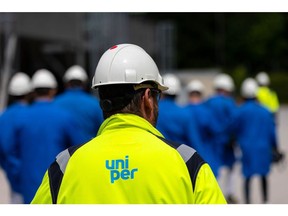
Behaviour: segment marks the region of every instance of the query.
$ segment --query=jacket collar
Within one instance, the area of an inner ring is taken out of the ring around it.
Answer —
[[[115,114],[105,120],[100,127],[100,128],[97,135],[99,135],[111,130],[129,128],[138,128],[144,130],[153,134],[157,136],[163,137],[163,135],[152,125],[145,119],[137,115],[131,114]]]

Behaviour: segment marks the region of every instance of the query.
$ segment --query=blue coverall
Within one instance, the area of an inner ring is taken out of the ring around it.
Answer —
[[[70,88],[55,98],[55,104],[56,104],[72,112],[76,119],[78,123],[83,129],[87,137],[87,141],[88,141],[95,137],[101,124],[104,120],[103,116],[102,111],[99,104],[99,100],[95,97],[87,93],[81,88]]]
[[[273,119],[273,115],[264,107],[254,100],[247,100],[244,104],[240,106],[235,118],[232,129],[233,129],[236,136],[237,144],[240,146],[242,154],[242,166],[243,174],[247,179],[257,174],[262,176],[266,176],[269,172],[272,158],[272,148],[277,147],[277,140],[276,136],[275,123]]]
[[[216,94],[210,98],[205,102],[206,106],[210,109],[213,115],[216,119],[219,128],[223,129],[226,132],[216,137],[215,141],[217,148],[215,152],[218,156],[221,163],[220,166],[226,166],[231,168],[236,161],[236,157],[233,149],[230,142],[234,140],[233,135],[229,129],[230,126],[233,121],[233,117],[234,117],[237,106],[235,102],[232,97],[227,96],[220,94]]]
[[[217,147],[215,141],[217,137],[222,135],[221,134],[224,132],[224,128],[220,128],[216,121],[214,116],[212,114],[210,109],[208,109],[204,103],[196,103],[198,104],[189,103],[186,107],[186,108],[193,117],[193,118],[190,120],[195,122],[197,129],[199,135],[200,135],[202,146],[197,150],[198,152],[211,167],[215,176],[216,176],[217,178],[220,165],[220,163],[219,159],[215,153]]]
[[[187,109],[176,104],[174,100],[170,98],[164,98],[159,101],[158,107],[159,109],[159,114],[157,123],[156,128],[163,134],[166,139],[180,143],[182,143],[190,146],[197,150],[202,146],[200,137],[197,131],[197,128],[195,122],[192,118],[191,114],[189,113]]]
[[[20,184],[19,184],[21,192],[24,198],[24,203],[30,203],[34,195],[42,180],[42,178],[46,170],[54,160],[58,153],[70,146],[84,143],[86,139],[81,129],[72,115],[62,108],[53,104],[53,101],[43,100],[36,100],[27,110],[24,121],[17,135],[17,142],[13,143],[16,147],[20,149]],[[13,140],[11,137],[7,140]]]
[[[20,153],[20,149],[16,146],[12,145],[18,141],[18,135],[22,125],[26,118],[26,116],[28,105],[27,103],[19,102],[15,102],[9,106],[4,111],[0,117],[0,162],[2,167],[5,172],[10,185],[12,191],[20,193],[20,187],[19,178],[20,166],[21,162],[19,157]]]

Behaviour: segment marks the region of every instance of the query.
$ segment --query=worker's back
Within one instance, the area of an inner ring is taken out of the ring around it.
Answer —
[[[258,101],[270,111],[270,112],[275,113],[278,111],[279,107],[279,103],[278,98],[276,92],[275,92],[268,87],[266,86],[261,86],[258,88],[257,97]]]
[[[62,153],[57,159],[60,163],[64,159],[69,159],[67,166],[59,164],[64,173],[63,177],[60,172],[55,172],[57,165],[51,167],[35,197],[32,203],[41,203],[52,202],[50,197],[47,198],[47,187],[44,185],[50,185],[55,196],[56,193],[57,199],[57,203],[170,203],[225,203],[225,200],[214,176],[206,173],[207,169],[212,173],[208,165],[198,156],[192,148],[184,145],[178,145],[168,144],[164,142],[161,134],[145,120],[135,115],[118,114],[106,120],[101,128],[97,137],[88,143],[80,147],[76,151],[71,149]],[[185,159],[187,163],[195,163],[194,169],[186,169]],[[61,184],[58,195],[57,197],[58,190],[53,185],[57,186],[57,177]],[[53,173],[59,173],[53,177],[48,179]],[[183,152],[184,158],[178,153]],[[206,187],[208,183],[210,187]]]
[[[218,177],[218,170],[220,166],[220,161],[215,152],[217,150],[216,141],[215,143],[216,138],[224,133],[224,129],[219,125],[211,111],[204,103],[197,103],[195,104],[191,103],[186,106],[186,110],[191,114],[191,121],[194,121],[197,131],[193,133],[198,133],[201,140],[201,145],[195,147],[198,153],[208,162],[212,169],[215,176]]]
[[[159,114],[157,124],[157,129],[168,139],[181,143],[187,143],[187,139],[185,139],[185,123],[187,119],[183,114],[184,110],[179,107],[175,102],[175,101],[169,98],[164,98],[159,101]]]
[[[26,114],[26,120],[20,130],[18,136],[18,141],[17,143],[20,149],[21,161],[21,171],[20,175],[21,181],[21,188],[24,197],[25,203],[30,203],[34,195],[41,182],[43,176],[48,166],[53,162],[56,155],[67,147],[85,142],[84,136],[80,129],[71,115],[55,105],[50,101],[35,101],[30,107]]]
[[[276,138],[275,124],[274,124],[272,115],[267,109],[263,107],[255,101],[251,100],[252,101],[246,101],[239,109],[236,116],[233,128],[235,131],[237,142],[240,146],[242,152],[243,170],[245,176],[250,176],[253,174],[267,174],[269,171],[269,167],[271,163],[272,157],[272,150],[273,146],[275,147],[277,141]]]
[[[188,110],[183,107],[179,106],[175,101],[170,98],[164,98],[159,101],[159,114],[157,123],[156,128],[163,134],[165,138],[180,143],[184,143],[195,149],[202,145],[199,135],[196,129],[195,121],[190,114]]]
[[[72,88],[67,90],[55,98],[55,104],[59,105],[59,106],[64,108],[72,113],[81,127],[85,133],[87,137],[87,141],[95,137],[102,122],[103,122],[103,118],[102,111],[100,107],[99,102],[97,98],[85,92],[84,90],[76,88],[74,89]]]
[[[20,166],[21,164],[20,151],[19,147],[15,145],[18,139],[18,134],[21,127],[26,119],[26,115],[28,107],[28,104],[16,102],[7,107],[4,111],[0,116],[0,164],[3,168],[9,181],[10,186],[13,190],[18,192],[20,191],[19,182],[18,183],[19,177]]]
[[[215,152],[220,157],[221,165],[228,166],[232,166],[236,161],[236,157],[232,146],[230,145],[233,140],[233,135],[229,129],[234,117],[237,107],[236,103],[232,97],[220,94],[216,94],[206,100],[205,104],[210,110],[221,130],[226,131],[225,133],[222,133],[215,137],[214,141],[217,145]]]

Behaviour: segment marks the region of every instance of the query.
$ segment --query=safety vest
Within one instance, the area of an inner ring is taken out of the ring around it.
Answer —
[[[96,138],[85,144],[67,149],[59,154],[54,162],[45,173],[43,180],[32,202],[33,203],[81,203],[85,204],[92,203],[98,203],[102,204],[107,203],[143,203],[147,204],[151,203],[178,203],[185,204],[194,203],[198,204],[217,203],[227,203],[218,184],[209,166],[198,154],[193,148],[183,144],[179,144],[165,140],[159,131],[152,126],[149,122],[138,116],[130,114],[116,114],[105,120],[101,126]]]
[[[261,86],[263,87],[259,87],[257,94],[257,98],[260,103],[267,108],[270,112],[274,113],[278,111],[279,107],[279,103],[278,98],[276,93],[267,87],[265,86]]]

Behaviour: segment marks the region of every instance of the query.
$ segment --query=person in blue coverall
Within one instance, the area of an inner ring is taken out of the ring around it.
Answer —
[[[24,199],[24,203],[30,203],[34,196],[37,189],[41,183],[45,171],[54,160],[58,153],[70,146],[84,143],[86,140],[81,128],[77,124],[75,118],[68,112],[53,103],[54,94],[56,94],[57,82],[55,78],[51,72],[45,69],[41,69],[36,71],[32,78],[32,86],[34,90],[34,101],[27,110],[21,126],[17,135],[17,139],[14,144],[20,149],[20,160],[21,160],[19,177],[20,175],[19,186]]]
[[[234,166],[237,160],[235,153],[235,144],[233,134],[229,132],[229,127],[233,119],[234,114],[237,108],[235,101],[231,95],[235,88],[234,83],[231,77],[227,74],[222,73],[215,76],[213,83],[215,92],[211,97],[206,100],[205,105],[211,110],[213,115],[216,119],[217,123],[222,130],[226,131],[226,133],[222,133],[221,135],[217,136],[215,140],[216,146],[215,155],[216,153],[220,162],[219,178],[221,178],[221,170],[227,169],[226,175],[222,176],[224,179],[222,187],[224,194],[228,203],[237,203],[237,200],[234,194],[234,185],[235,179]]]
[[[163,79],[165,84],[170,88],[164,92],[163,91],[162,97],[158,104],[159,114],[158,119],[156,127],[164,136],[167,139],[175,142],[182,143],[186,144],[192,147],[196,150],[200,149],[202,145],[200,137],[197,131],[196,124],[188,110],[181,106],[177,104],[176,99],[179,94],[180,94],[181,90],[181,83],[179,79],[176,75],[168,73],[168,74],[163,75]]]
[[[19,183],[19,169],[20,165],[19,154],[19,148],[12,148],[12,144],[17,140],[17,136],[21,123],[25,118],[25,114],[31,100],[31,90],[32,90],[30,77],[26,74],[22,72],[16,72],[13,76],[9,82],[8,91],[11,101],[8,107],[5,109],[0,117],[0,163],[5,173],[9,183],[10,189],[10,204],[19,204],[23,203],[23,198],[20,192]]]
[[[218,172],[220,165],[219,159],[215,153],[216,147],[215,141],[216,137],[225,131],[220,128],[216,121],[214,116],[212,114],[210,109],[208,109],[204,103],[204,93],[205,87],[201,81],[197,80],[191,80],[186,87],[186,90],[188,94],[188,103],[186,108],[193,116],[193,120],[196,124],[198,133],[200,135],[202,146],[198,150],[199,153],[203,158],[211,167],[215,176],[218,177]]]
[[[98,98],[86,92],[86,87],[88,79],[86,72],[82,67],[78,65],[74,65],[67,69],[64,75],[63,80],[65,84],[66,90],[55,98],[55,104],[59,105],[72,113],[76,118],[78,123],[81,127],[85,133],[88,141],[95,137],[101,124],[104,121],[102,111],[100,107]]]
[[[241,89],[241,93],[244,100],[243,104],[240,106],[235,118],[232,128],[236,136],[237,143],[240,147],[242,154],[242,170],[245,180],[244,191],[245,197],[245,201],[247,204],[251,203],[250,196],[250,184],[252,176],[259,175],[261,178],[263,204],[268,202],[268,181],[267,177],[269,173],[272,160],[272,150],[278,148],[275,126],[273,115],[256,100],[257,84],[255,80],[251,78],[247,78],[242,84]]]

